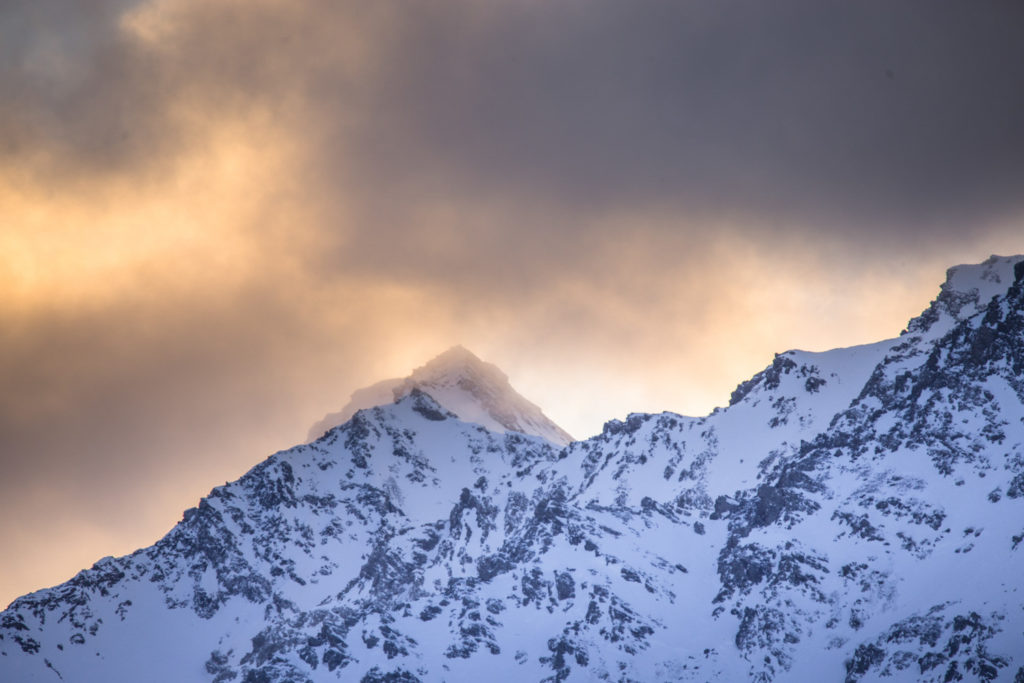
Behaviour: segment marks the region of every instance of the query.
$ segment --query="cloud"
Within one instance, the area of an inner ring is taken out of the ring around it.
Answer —
[[[790,346],[821,348],[890,336],[925,305],[951,261],[981,260],[992,251],[1018,251],[1024,167],[1024,45],[1015,33],[1023,11],[1014,3],[980,9],[951,3],[565,1],[289,2],[282,0],[39,0],[0,7],[0,336],[0,513],[0,536],[62,538],[73,515],[80,533],[122,539],[104,552],[122,552],[149,542],[213,484],[234,477],[266,453],[299,440],[313,421],[344,403],[350,390],[407,371],[458,341],[503,367],[522,391],[580,436],[633,409],[702,412],[727,400],[730,389]],[[96,559],[81,548],[52,564],[65,574]]]
[[[1015,122],[1024,111],[1024,49],[1012,30],[1022,10],[1009,4],[990,14],[960,5],[864,3],[568,3],[506,3],[474,11],[459,3],[429,4],[401,20],[397,38],[389,42],[366,102],[372,113],[365,133],[353,137],[365,188],[389,186],[385,201],[395,196],[412,203],[448,187],[471,196],[554,202],[585,214],[654,204],[700,219],[736,214],[758,231],[770,224],[841,236],[854,227],[880,238],[985,230],[992,221],[1021,211],[1018,182],[1024,169],[1024,138]]]
[[[588,235],[587,217],[622,208],[658,206],[701,220],[737,215],[754,230],[795,229],[841,237],[854,227],[882,239],[980,231],[1022,210],[1018,187],[1024,172],[1024,134],[1016,124],[1024,113],[1024,50],[1014,31],[1024,10],[1010,2],[987,11],[951,3],[737,2],[714,3],[516,2],[487,4],[450,0],[416,4],[305,3],[169,0],[140,4],[49,0],[9,10],[5,18],[8,70],[0,89],[9,105],[1,129],[10,159],[44,156],[47,174],[66,163],[73,172],[121,172],[137,177],[203,143],[205,133],[235,119],[262,111],[305,147],[311,196],[341,194],[345,212],[373,223],[384,244],[415,230],[416,211],[437,201],[480,200],[500,211],[526,203],[564,209],[577,217],[560,231],[570,240]],[[474,232],[504,233],[481,220]],[[520,225],[520,234],[547,231],[543,226]]]

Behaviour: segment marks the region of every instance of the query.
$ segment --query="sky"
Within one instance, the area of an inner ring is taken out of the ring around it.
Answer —
[[[1024,252],[1024,4],[1013,2],[538,0],[331,0],[2,0],[0,21],[0,606],[22,593],[62,582],[100,558],[152,544],[216,484],[235,479],[270,453],[301,442],[311,424],[345,404],[354,389],[407,373],[455,343],[502,367],[517,388],[577,438],[599,433],[603,421],[645,410],[700,415],[727,403],[730,391],[788,348],[822,350],[893,337],[935,297],[947,266]]]

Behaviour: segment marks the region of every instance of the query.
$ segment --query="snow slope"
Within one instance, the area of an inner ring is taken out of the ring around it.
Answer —
[[[467,422],[421,387],[413,386],[395,403],[362,410],[312,443],[275,454],[232,483],[216,488],[162,540],[125,558],[105,558],[67,583],[19,598],[0,616],[0,681],[463,681],[473,680],[760,681],[1024,681],[1024,323],[1024,257],[992,258],[983,265],[952,268],[935,302],[896,339],[847,349],[779,354],[765,370],[738,386],[728,407],[698,419],[663,412],[607,422],[601,435],[560,448],[544,438]]]

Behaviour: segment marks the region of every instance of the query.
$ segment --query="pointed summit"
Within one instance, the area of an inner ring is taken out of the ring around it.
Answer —
[[[557,445],[566,445],[574,439],[546,416],[540,408],[519,394],[510,384],[507,376],[497,366],[483,361],[460,344],[449,349],[414,371],[406,378],[388,379],[354,392],[349,402],[342,410],[328,415],[311,427],[309,440],[317,438],[326,431],[349,420],[358,410],[394,402],[417,390],[427,393],[446,409],[456,414],[462,420],[479,424],[491,430],[500,432],[513,431],[541,437]]]

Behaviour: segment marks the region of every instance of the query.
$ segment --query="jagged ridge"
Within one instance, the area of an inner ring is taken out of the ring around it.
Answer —
[[[365,410],[313,443],[273,455],[236,482],[217,488],[158,544],[121,559],[106,558],[61,586],[19,598],[0,617],[0,678],[14,680],[146,680],[189,681],[466,680],[497,676],[517,680],[924,680],[1024,680],[1024,599],[1018,591],[1024,506],[1024,258],[994,258],[979,266],[953,269],[936,302],[897,339],[823,353],[787,352],[735,392],[730,407],[701,418],[639,414],[607,423],[601,435],[563,447],[513,431],[500,434],[461,420],[417,386],[394,405]]]

